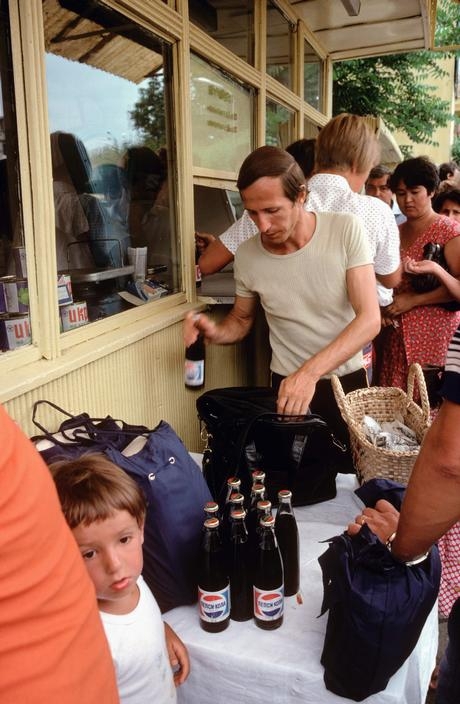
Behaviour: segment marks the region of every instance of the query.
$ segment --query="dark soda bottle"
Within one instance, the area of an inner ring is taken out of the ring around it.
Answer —
[[[257,503],[265,498],[265,486],[261,483],[253,483],[251,491],[250,504],[246,521],[246,525],[250,542],[252,543],[254,537],[258,526]]]
[[[243,494],[237,492],[233,492],[226,503],[225,508],[224,515],[222,519],[221,532],[223,544],[223,549],[227,556],[229,555],[229,548],[230,544],[232,520],[231,519],[231,514],[234,509],[243,509],[244,498]]]
[[[190,345],[185,350],[184,382],[187,387],[194,388],[201,388],[204,386],[205,374],[205,346],[203,336],[199,335],[196,341]]]
[[[253,601],[254,617],[256,625],[263,629],[272,630],[280,627],[283,621],[284,601],[283,566],[274,531],[275,518],[270,515],[261,519],[261,531],[259,544],[257,549],[253,581]]]
[[[223,552],[219,532],[219,521],[216,517],[204,520],[204,529],[198,567],[198,602],[200,625],[207,632],[220,632],[228,627],[230,616],[230,587],[228,574],[225,568]]]
[[[210,501],[205,504],[204,508],[205,518],[209,518],[218,517],[219,509],[219,507],[217,503],[213,501]]]
[[[298,593],[300,584],[299,567],[299,538],[298,527],[292,507],[292,492],[289,490],[281,490],[277,493],[279,502],[276,516],[275,529],[275,533],[278,543],[283,563],[284,575],[284,590],[285,596],[291,596]]]
[[[239,508],[231,511],[231,530],[229,564],[230,580],[230,596],[231,604],[230,619],[237,621],[245,621],[251,619],[253,615],[252,594],[252,581],[250,573],[250,561],[248,536],[245,524],[245,517],[246,513],[244,509]]]
[[[227,489],[225,501],[224,505],[221,512],[220,518],[223,519],[224,515],[229,515],[229,508],[228,504],[232,493],[239,493],[241,485],[241,481],[237,476],[233,476],[228,478],[226,483],[227,485]]]
[[[251,472],[252,482],[254,484],[264,484],[266,475],[264,471],[260,469],[255,469]]]

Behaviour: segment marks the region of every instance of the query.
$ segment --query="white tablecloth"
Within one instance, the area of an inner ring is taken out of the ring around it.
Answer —
[[[353,475],[339,475],[337,481],[337,497],[333,500],[312,506],[295,509],[299,527],[301,551],[301,586],[304,604],[299,605],[294,597],[286,598],[284,623],[280,628],[272,632],[259,629],[252,620],[244,623],[230,621],[229,627],[221,633],[207,633],[200,628],[196,606],[180,607],[169,612],[163,616],[187,645],[191,661],[191,672],[188,679],[178,690],[178,704],[227,704],[230,700],[242,704],[342,704],[351,700],[340,697],[326,690],[323,679],[323,668],[320,663],[328,614],[319,618],[323,592],[321,571],[317,559],[328,547],[320,542],[340,533],[360,510],[361,503],[352,491],[358,486]],[[365,704],[424,704],[431,674],[434,667],[438,641],[437,607],[435,606],[426,623],[417,646],[410,657],[390,681],[385,691],[364,699]]]

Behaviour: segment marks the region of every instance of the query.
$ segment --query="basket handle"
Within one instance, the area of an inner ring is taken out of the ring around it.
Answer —
[[[336,401],[342,416],[345,421],[350,424],[352,420],[348,408],[346,401],[346,396],[339,378],[336,374],[332,374],[330,379]]]
[[[422,411],[426,422],[428,422],[430,415],[430,408],[428,394],[426,384],[421,365],[417,363],[414,363],[409,366],[407,385],[407,395],[410,400],[413,400],[414,394],[414,382],[417,381],[417,383],[420,395]]]

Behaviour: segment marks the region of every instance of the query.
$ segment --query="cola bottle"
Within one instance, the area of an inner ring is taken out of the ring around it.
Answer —
[[[194,343],[185,348],[185,354],[184,377],[184,382],[187,387],[198,389],[204,387],[205,373],[205,347],[203,335],[199,335]]]
[[[256,556],[253,580],[253,601],[254,617],[256,625],[263,629],[270,630],[280,627],[283,621],[284,603],[283,567],[280,553],[274,531],[275,518],[269,515],[261,519],[261,534]]]
[[[275,527],[275,533],[278,543],[283,563],[284,575],[284,592],[285,596],[291,596],[297,594],[300,585],[299,566],[299,536],[297,524],[292,507],[292,492],[289,490],[281,490],[277,493],[279,502],[276,516]]]
[[[230,587],[228,574],[225,565],[223,551],[219,533],[219,520],[215,518],[209,518],[204,521],[204,529],[198,566],[198,602],[200,625],[207,632],[220,632],[228,627],[230,616]]]
[[[209,518],[218,517],[219,509],[219,507],[217,503],[213,501],[207,501],[204,507],[205,518]]]
[[[250,574],[250,561],[248,536],[245,524],[245,517],[246,513],[244,509],[238,508],[231,511],[231,530],[229,564],[230,582],[230,599],[231,603],[230,618],[236,621],[245,621],[253,617],[252,592],[252,582]]]
[[[224,515],[222,519],[221,532],[224,551],[228,557],[230,551],[229,548],[230,543],[232,522],[231,515],[232,511],[236,509],[243,509],[244,499],[244,495],[238,492],[233,492],[230,496],[225,506]]]
[[[264,484],[266,475],[264,471],[260,469],[255,469],[251,472],[252,482],[254,484]]]
[[[227,489],[225,501],[221,513],[220,518],[223,519],[225,515],[229,515],[229,508],[228,504],[232,493],[239,493],[241,485],[241,481],[237,476],[233,476],[228,478],[226,483],[227,485]]]
[[[250,542],[252,543],[254,537],[258,526],[257,505],[258,501],[265,499],[265,486],[261,483],[253,483],[251,491],[250,504],[246,521],[246,525]]]

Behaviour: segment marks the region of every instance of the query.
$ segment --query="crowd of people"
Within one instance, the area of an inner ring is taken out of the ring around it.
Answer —
[[[330,377],[337,373],[346,392],[367,386],[370,378],[364,367],[364,355],[373,342],[372,384],[405,387],[408,367],[414,361],[439,375],[438,401],[433,402],[433,420],[412,473],[400,514],[384,501],[362,511],[347,528],[354,535],[366,524],[387,545],[397,559],[411,564],[429,551],[435,541],[444,546],[443,569],[451,581],[446,597],[450,642],[440,669],[437,704],[459,702],[460,678],[458,674],[460,602],[454,603],[460,579],[452,568],[454,551],[460,544],[460,472],[458,426],[460,415],[460,250],[460,171],[453,162],[438,167],[422,155],[402,161],[393,171],[379,163],[378,139],[364,118],[341,113],[322,128],[316,140],[299,140],[285,149],[265,145],[253,151],[242,163],[237,183],[245,209],[241,219],[220,236],[197,232],[202,274],[213,273],[234,259],[236,300],[228,315],[216,324],[209,315],[188,313],[183,324],[186,346],[202,335],[208,344],[229,344],[241,340],[251,330],[259,300],[268,323],[271,354],[271,383],[277,393],[277,411],[282,414],[304,414],[311,410],[324,416],[335,435],[347,444],[347,430],[335,403]],[[28,439],[0,407],[0,618],[1,702],[7,704],[23,701],[74,704],[143,704],[147,701],[175,702],[175,688],[188,677],[190,665],[186,646],[162,619],[156,601],[141,577],[145,500],[136,483],[103,456],[92,455],[46,467]],[[444,257],[437,262],[425,258],[427,245],[438,245]],[[351,454],[345,453],[342,471],[353,471]],[[431,275],[430,287],[419,283]]]
[[[285,158],[282,169],[272,169],[282,150],[256,149],[242,165],[238,185],[245,208],[242,218],[218,238],[197,232],[197,243],[201,253],[199,264],[206,276],[234,259],[236,301],[228,316],[217,325],[204,314],[186,316],[183,335],[188,345],[201,333],[208,343],[227,344],[246,336],[254,319],[254,301],[259,298],[269,326],[271,353],[271,384],[278,392],[279,413],[302,413],[308,410],[322,414],[340,439],[344,438],[328,381],[333,372],[339,376],[346,391],[367,384],[361,372],[367,341],[373,340],[372,385],[406,387],[409,366],[417,361],[423,368],[430,392],[433,425],[428,434],[411,481],[391,551],[402,559],[411,561],[438,540],[443,567],[439,604],[440,615],[449,616],[450,645],[442,662],[437,703],[448,704],[458,701],[460,685],[455,676],[460,647],[455,645],[460,635],[460,602],[454,607],[460,588],[460,502],[457,489],[460,475],[459,445],[452,427],[459,414],[460,260],[460,169],[453,161],[437,166],[425,156],[408,158],[393,169],[378,163],[378,145],[360,117],[342,114],[332,119],[319,133],[317,140],[302,140],[286,148],[294,158]],[[385,504],[358,517],[348,530],[356,533],[365,521],[385,543],[395,531],[399,516],[393,508]],[[351,257],[344,213],[354,214],[368,247],[368,259],[356,260]],[[298,159],[299,147],[316,158],[303,172],[306,181],[293,183],[294,159]],[[435,262],[427,252],[433,245],[442,254]],[[372,262],[374,285],[369,289],[368,262]],[[375,302],[380,306],[379,324],[375,327]],[[348,306],[348,319],[340,318],[339,309]],[[327,269],[321,257],[320,239],[327,256]],[[325,214],[336,213],[328,228]],[[364,309],[359,292],[368,300]],[[335,296],[339,290],[344,294],[340,302]],[[431,493],[427,513],[426,491]],[[341,276],[334,268],[341,261]],[[444,515],[444,501],[450,506]]]

